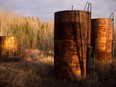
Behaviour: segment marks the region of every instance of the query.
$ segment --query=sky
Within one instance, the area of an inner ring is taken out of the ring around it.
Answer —
[[[92,3],[92,18],[103,17],[109,17],[112,11],[115,15],[116,13],[116,0],[0,0],[0,7],[6,10],[10,11],[10,10],[14,11],[19,14],[25,16],[35,16],[40,18],[40,20],[49,21],[49,20],[53,20],[54,16],[54,13],[58,11],[65,10],[71,10],[71,6],[73,5],[73,9],[76,10],[84,10],[84,9],[86,2],[88,2]],[[116,17],[115,18],[116,20]]]

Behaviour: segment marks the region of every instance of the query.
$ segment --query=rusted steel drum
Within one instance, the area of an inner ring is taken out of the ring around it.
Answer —
[[[99,61],[109,63],[113,62],[112,61],[112,56],[113,58],[112,54],[113,56],[112,52],[113,44],[112,45],[113,41],[113,20],[109,18],[98,18],[96,19],[92,19],[91,23],[93,24],[91,24],[92,28],[91,27],[92,35],[92,45],[94,49],[96,59]]]
[[[6,60],[7,59],[12,58],[16,58],[17,56],[17,54],[19,46],[17,45],[19,45],[18,40],[18,38],[14,36],[0,36],[0,59]]]
[[[90,32],[88,33],[90,34],[91,15],[90,12],[83,11],[77,10],[69,10],[65,11],[60,11],[55,13],[55,21],[54,38],[54,62],[55,72],[56,76],[62,78],[69,79],[73,80],[76,79],[86,78],[86,67],[87,45],[90,44],[90,37],[91,36],[86,33]]]

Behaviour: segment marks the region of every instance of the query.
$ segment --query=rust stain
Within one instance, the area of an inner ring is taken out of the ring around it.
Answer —
[[[86,62],[87,56],[86,58],[87,52],[87,46],[90,45],[91,41],[90,36],[91,36],[90,34],[91,14],[89,12],[83,11],[73,10],[69,11],[64,11],[56,12],[55,15],[55,21],[54,38],[54,62],[55,72],[56,76],[68,79],[73,79],[71,80],[78,79],[79,79],[83,77],[86,78]]]
[[[18,38],[13,36],[0,36],[0,58],[11,58],[12,56],[12,58],[16,57],[16,53],[18,50],[18,44],[19,46],[18,42]]]
[[[92,38],[91,36],[92,40],[92,45],[94,48],[95,53],[96,55],[96,59],[102,62],[107,62],[111,63],[112,59],[112,46],[113,48],[112,44],[113,36],[112,38],[113,34],[113,24],[112,19],[108,18],[100,18],[96,19],[92,19],[92,23],[91,21],[92,25],[91,23],[92,29],[91,27],[92,33]]]

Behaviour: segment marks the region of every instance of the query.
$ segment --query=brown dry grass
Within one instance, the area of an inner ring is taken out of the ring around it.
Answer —
[[[46,58],[41,58],[35,61],[27,61],[9,62],[1,62],[0,65],[0,87],[116,87],[116,61],[115,61],[110,65],[99,65],[101,66],[96,65],[95,71],[91,71],[86,80],[76,81],[68,81],[64,79],[60,79],[55,77],[54,72],[54,62],[53,57],[50,57]]]
[[[29,62],[27,61],[11,62],[1,62],[0,65],[0,87],[43,87],[44,83],[44,82],[48,82],[52,81],[53,77],[52,79],[53,75],[53,58],[42,58],[44,59],[40,59],[37,61],[33,61]]]

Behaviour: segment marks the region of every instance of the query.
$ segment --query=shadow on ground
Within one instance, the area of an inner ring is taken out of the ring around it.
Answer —
[[[18,61],[14,61],[0,62],[0,87],[116,87],[116,62],[115,62],[112,64],[107,68],[106,69],[103,65],[100,69],[99,65],[94,72],[90,72],[90,75],[88,75],[87,80],[75,81],[68,81],[64,79],[60,79],[55,77],[54,73],[54,69],[53,58],[48,58],[50,59],[44,58],[37,61]],[[94,78],[92,77],[94,74]]]

